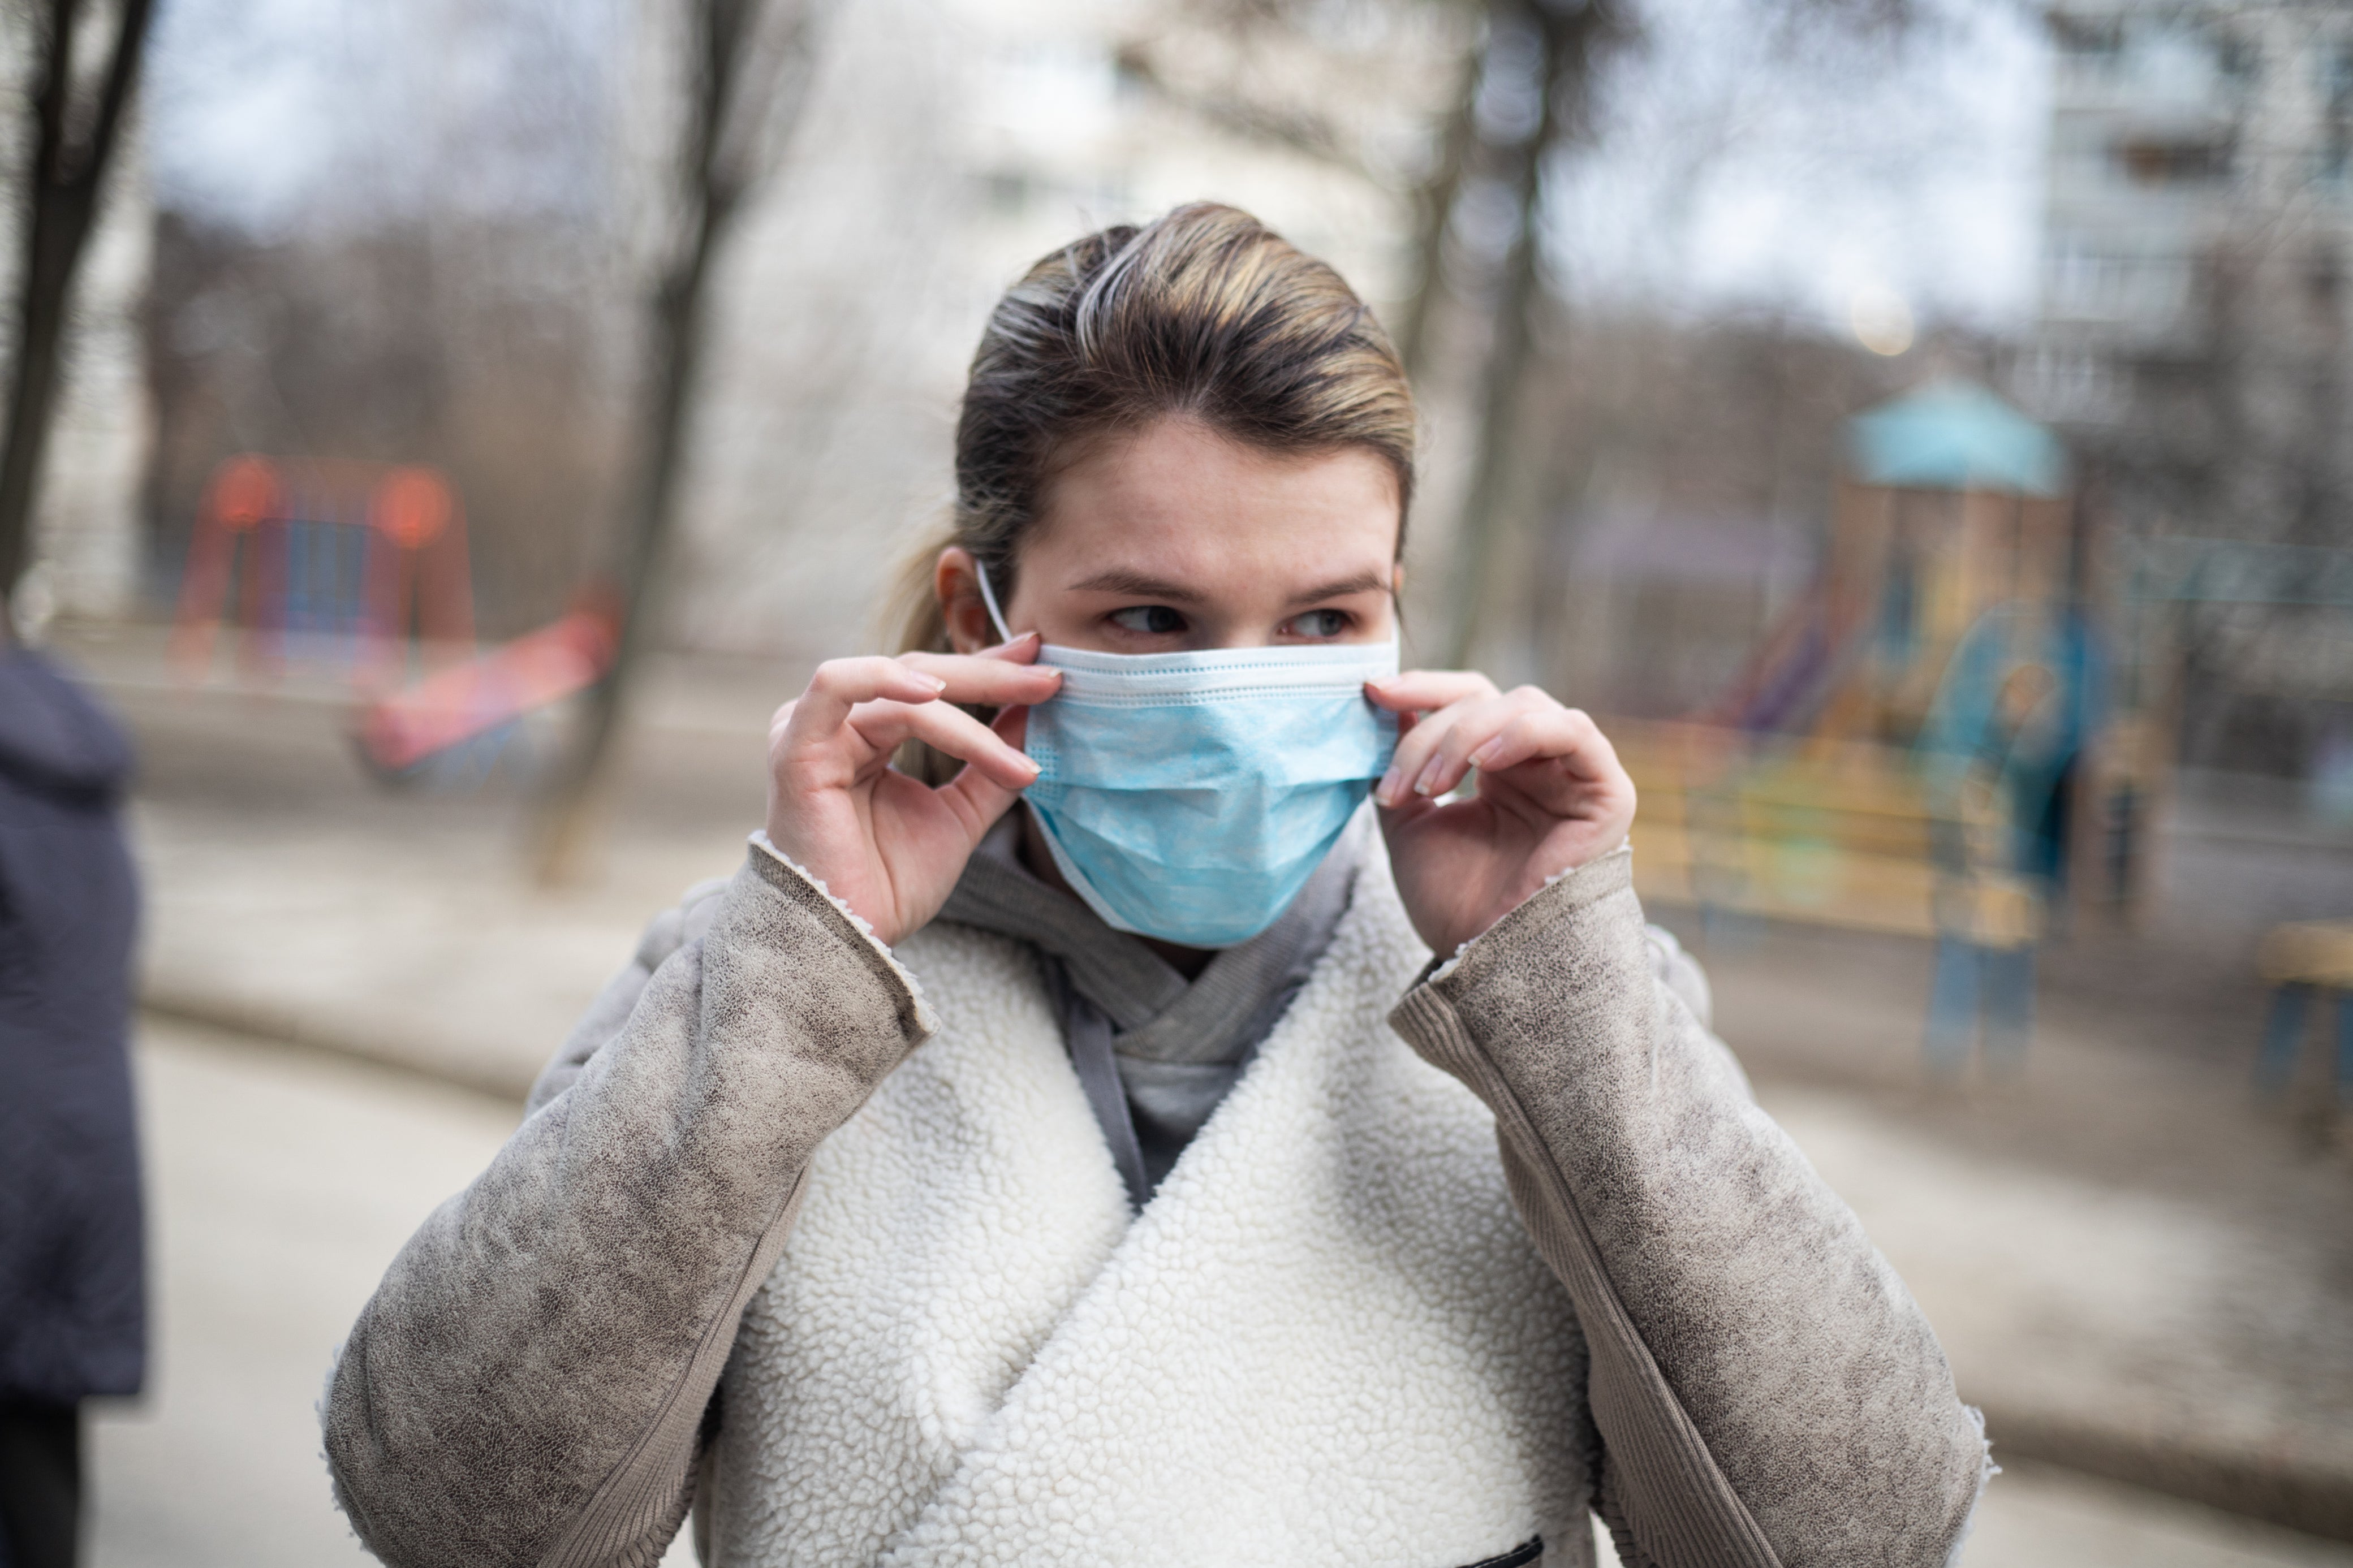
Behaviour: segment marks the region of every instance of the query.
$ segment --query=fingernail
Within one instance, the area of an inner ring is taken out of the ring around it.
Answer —
[[[935,693],[944,691],[947,683],[943,679],[924,673],[922,678],[933,689]]]
[[[1491,758],[1499,752],[1502,747],[1502,737],[1496,737],[1480,747],[1472,754],[1470,761],[1475,766],[1484,766]]]
[[[1375,788],[1374,795],[1383,806],[1393,805],[1402,782],[1399,771],[1393,763],[1388,769]]]
[[[1418,778],[1414,786],[1415,793],[1424,796],[1433,795],[1438,781],[1444,770],[1444,761],[1442,757],[1433,757]]]

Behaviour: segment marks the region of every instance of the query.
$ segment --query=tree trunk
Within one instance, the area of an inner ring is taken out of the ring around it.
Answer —
[[[24,249],[17,307],[17,352],[12,372],[5,434],[0,436],[0,631],[14,636],[8,615],[14,589],[30,563],[33,518],[61,366],[63,333],[71,290],[98,210],[125,107],[134,88],[151,0],[123,0],[119,26],[85,136],[78,142],[71,133],[72,43],[79,0],[51,0],[35,110],[37,126],[33,159],[25,173]]]
[[[1493,330],[1482,380],[1479,443],[1471,486],[1458,523],[1449,648],[1451,667],[1468,666],[1487,606],[1494,547],[1514,473],[1517,427],[1535,327],[1534,310],[1539,289],[1543,174],[1546,153],[1567,128],[1580,121],[1595,42],[1612,24],[1604,0],[1572,5],[1565,0],[1538,0],[1528,8],[1541,37],[1543,94],[1538,126],[1522,148],[1516,174],[1519,220],[1493,316]]]
[[[696,65],[682,167],[687,209],[685,240],[650,293],[644,380],[644,444],[612,571],[620,593],[620,636],[613,665],[587,694],[586,710],[568,756],[543,796],[533,858],[540,880],[553,884],[575,879],[599,810],[632,681],[658,632],[667,548],[676,524],[683,462],[708,326],[707,283],[714,253],[767,153],[790,128],[807,95],[812,5],[800,4],[783,39],[786,58],[754,88],[753,57],[758,46],[763,0],[700,0],[694,10]],[[754,89],[765,93],[765,102],[748,101]]]
[[[1393,344],[1409,380],[1419,383],[1426,375],[1431,339],[1431,321],[1444,291],[1443,256],[1447,229],[1475,139],[1475,109],[1488,41],[1483,37],[1466,54],[1457,94],[1441,138],[1439,162],[1416,193],[1416,273],[1413,290],[1404,305]]]

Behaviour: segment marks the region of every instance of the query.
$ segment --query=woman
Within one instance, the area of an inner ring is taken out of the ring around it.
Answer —
[[[526,1121],[480,1179],[434,1215],[396,1261],[343,1350],[323,1412],[339,1497],[364,1542],[393,1564],[651,1564],[693,1504],[698,1547],[712,1563],[1481,1564],[1589,1562],[1592,1510],[1634,1564],[1941,1563],[1980,1489],[1985,1449],[1926,1323],[1851,1215],[1761,1111],[1706,1023],[1704,983],[1640,917],[1624,843],[1635,796],[1607,741],[1583,714],[1465,673],[1396,673],[1394,603],[1415,439],[1409,394],[1381,331],[1336,275],[1232,209],[1202,205],[1091,237],[1041,261],[997,306],[975,361],[959,429],[955,531],[930,561],[910,653],[827,663],[772,730],[770,811],[742,869],[662,918],[541,1079]],[[940,767],[890,765],[913,742]]]

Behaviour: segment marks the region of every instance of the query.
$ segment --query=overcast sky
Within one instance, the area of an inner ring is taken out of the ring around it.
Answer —
[[[2033,305],[2048,91],[2047,47],[2024,8],[2007,0],[1931,0],[1924,25],[1900,41],[1857,42],[1836,27],[1778,34],[1766,18],[1776,0],[1644,0],[1648,44],[1609,74],[1599,120],[1608,129],[1598,154],[1574,159],[1554,189],[1552,247],[1562,282],[1580,297],[1633,297],[1699,310],[1725,304],[1780,304],[1842,321],[1859,290],[1892,290],[1924,316],[1948,316],[1992,328],[2018,322]]]
[[[614,58],[621,36],[621,0],[162,0],[145,77],[151,178],[160,205],[262,237],[292,227],[362,224],[409,216],[432,200],[481,212],[546,214],[593,209],[608,170]]]
[[[1898,45],[1856,44],[1831,27],[1792,33],[1767,21],[1788,0],[1642,0],[1648,37],[1605,79],[1600,149],[1566,163],[1552,191],[1551,253],[1561,282],[1587,300],[1631,299],[1688,310],[1763,304],[1843,322],[1859,290],[1894,291],[1925,317],[1955,317],[1994,329],[2021,322],[2032,305],[2047,77],[2044,46],[2018,0],[1929,0],[1931,21]],[[165,206],[256,233],[400,216],[432,198],[506,213],[589,209],[611,176],[609,121],[626,0],[410,0],[396,6],[353,0],[164,0],[153,45],[147,122],[155,193]]]

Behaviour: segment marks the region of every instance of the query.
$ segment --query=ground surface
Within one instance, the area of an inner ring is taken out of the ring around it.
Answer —
[[[149,1020],[142,1030],[138,1067],[153,1214],[157,1330],[149,1396],[100,1415],[92,1447],[96,1511],[91,1568],[322,1568],[371,1562],[332,1504],[314,1410],[332,1352],[397,1247],[433,1207],[472,1178],[515,1125],[512,1104],[408,1072],[187,1025]]]
[[[1924,1078],[1917,1046],[1930,956],[1921,945],[1780,929],[1715,942],[1708,952],[1721,1028],[1749,1067],[1763,1100],[1852,1205],[1929,1310],[1967,1395],[1988,1409],[1991,1432],[2035,1453],[2198,1485],[2255,1486],[2265,1466],[2284,1483],[2344,1490],[2353,1477],[2353,1174],[2341,1134],[2295,1109],[2256,1105],[2247,1089],[2256,1008],[2210,1018],[2179,1000],[2047,991],[2037,1042],[2021,1079],[1936,1086]]]

